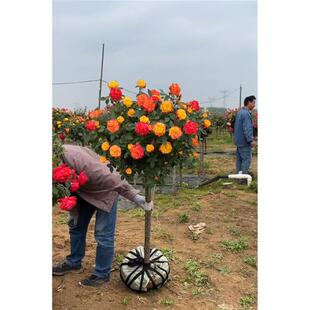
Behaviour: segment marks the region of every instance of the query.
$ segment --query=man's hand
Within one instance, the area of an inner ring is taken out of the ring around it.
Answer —
[[[138,194],[134,197],[134,201],[135,203],[146,211],[149,211],[153,209],[153,202],[147,203],[144,196]]]
[[[256,141],[252,141],[251,143],[251,147],[253,147],[253,148],[257,146],[257,142]]]

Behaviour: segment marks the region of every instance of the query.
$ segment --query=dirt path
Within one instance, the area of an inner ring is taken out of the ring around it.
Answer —
[[[98,289],[78,287],[78,281],[91,273],[94,264],[96,243],[93,237],[94,224],[92,220],[88,235],[86,255],[84,261],[85,273],[53,278],[53,310],[90,309],[199,309],[222,310],[245,309],[256,309],[257,274],[256,269],[257,227],[257,194],[239,185],[218,183],[195,191],[186,189],[173,196],[162,193],[156,197],[156,209],[153,213],[152,244],[165,252],[171,263],[171,280],[163,289],[145,294],[137,294],[127,289],[121,281],[118,270],[112,272],[110,282]],[[143,212],[139,209],[119,211],[117,220],[115,269],[129,250],[143,243]],[[53,262],[62,260],[69,251],[69,238],[65,214],[55,208],[53,216]],[[208,173],[229,172],[233,171],[234,159],[230,157],[208,159]],[[207,228],[198,238],[188,230],[188,225],[206,222]],[[254,173],[257,167],[254,161],[253,167]]]

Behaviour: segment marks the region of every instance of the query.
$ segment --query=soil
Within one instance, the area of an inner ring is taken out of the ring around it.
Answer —
[[[129,250],[143,244],[144,236],[144,222],[143,213],[140,209],[124,210],[120,208],[118,213],[115,250],[116,254],[110,281],[99,288],[83,288],[78,285],[79,281],[91,274],[95,259],[96,243],[93,236],[94,226],[93,219],[88,232],[86,255],[84,261],[84,272],[80,274],[68,274],[62,277],[53,277],[53,310],[120,309],[178,309],[217,310],[256,309],[257,279],[257,268],[244,262],[245,257],[257,258],[257,194],[246,187],[226,180],[195,190],[185,189],[180,191],[175,195],[162,193],[155,197],[155,208],[153,213],[152,232],[152,246],[168,251],[171,270],[170,281],[161,289],[147,293],[138,294],[129,290],[122,282],[119,275],[118,265]],[[55,208],[53,212],[53,263],[62,261],[69,252],[70,245],[66,218],[66,214]],[[234,171],[234,156],[213,156],[209,155],[206,160],[208,164],[206,175],[213,175],[224,173],[230,173]],[[198,264],[200,273],[207,276],[208,282],[198,285],[195,276],[191,277],[184,267],[190,261]],[[221,242],[225,240],[239,240],[245,238],[248,245],[246,249],[241,249],[239,253],[234,253],[224,248]],[[207,227],[195,241],[187,226],[195,224],[205,222]],[[180,222],[180,215],[185,213],[188,217],[188,223]],[[252,171],[256,174],[256,158],[254,158]],[[121,204],[124,209],[130,204],[124,200]],[[159,212],[154,212],[157,207]]]

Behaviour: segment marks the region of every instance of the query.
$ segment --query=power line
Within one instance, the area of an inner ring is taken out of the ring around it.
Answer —
[[[101,80],[99,79],[96,79],[92,80],[86,80],[80,81],[64,82],[60,82],[52,83],[52,85],[61,85],[78,84],[94,82],[97,82]],[[132,94],[136,95],[138,94],[132,91],[122,87],[123,90],[127,92]],[[105,83],[106,84],[108,84],[108,81],[103,80],[101,81]]]
[[[97,82],[100,80],[98,79],[94,80],[86,80],[80,81],[66,82],[62,82],[52,83],[52,85],[62,85],[75,84],[88,83],[93,82]]]

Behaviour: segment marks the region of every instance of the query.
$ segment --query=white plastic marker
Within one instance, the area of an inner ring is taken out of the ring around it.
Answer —
[[[239,174],[232,174],[228,175],[228,178],[231,179],[245,179],[247,180],[247,184],[249,187],[252,181],[252,177],[248,174],[243,174],[239,172]]]

